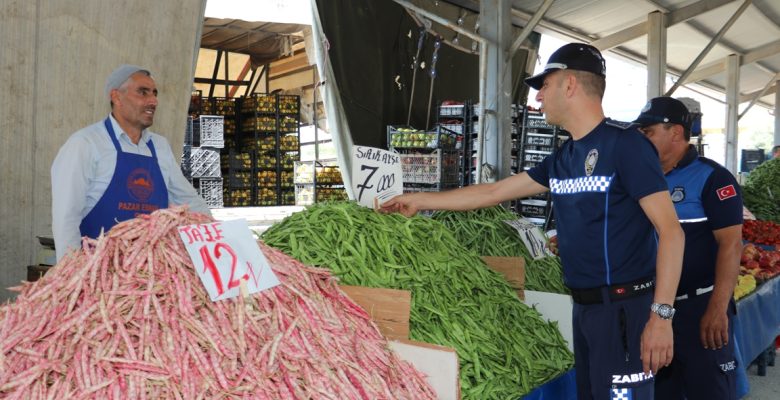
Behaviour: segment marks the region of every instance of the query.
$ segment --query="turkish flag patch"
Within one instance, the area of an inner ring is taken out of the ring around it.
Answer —
[[[733,185],[729,185],[718,189],[716,190],[719,199],[722,201],[732,197],[736,197],[736,191]]]

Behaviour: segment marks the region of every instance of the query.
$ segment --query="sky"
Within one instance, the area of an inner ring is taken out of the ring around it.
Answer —
[[[605,115],[615,120],[630,121],[635,119],[646,102],[647,78],[646,67],[631,63],[607,52],[603,55],[606,61],[607,83],[603,104]],[[724,94],[719,97],[724,103],[719,102],[681,86],[672,97],[690,97],[701,103],[702,117],[702,128],[704,132],[705,155],[722,164],[725,164],[725,135],[722,133],[726,124],[726,107]],[[765,151],[769,151],[765,143],[771,143],[774,126],[774,118],[767,109],[756,105],[752,107],[739,122],[740,135],[738,141],[738,149],[752,149],[762,145]],[[541,72],[549,56],[558,48],[568,42],[543,34],[535,71],[535,73]],[[538,107],[539,105],[534,99],[536,92],[532,88],[529,94],[528,105]],[[748,103],[743,103],[739,109],[741,113]],[[672,82],[667,79],[667,88],[671,87]]]

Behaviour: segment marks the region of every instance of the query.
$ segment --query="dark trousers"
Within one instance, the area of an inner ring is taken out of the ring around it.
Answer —
[[[605,290],[604,303],[584,305],[575,302],[573,310],[573,336],[575,355],[576,378],[579,400],[649,400],[654,398],[654,377],[643,374],[640,353],[641,335],[650,314],[653,293],[652,289],[646,293],[630,298],[610,302]]]
[[[674,340],[674,358],[669,367],[661,368],[656,377],[655,398],[659,400],[709,400],[713,399],[724,400],[736,400],[736,368],[738,367],[735,355],[733,337],[733,319],[736,308],[733,300],[729,305],[728,311],[729,323],[729,341],[727,345],[717,350],[705,349],[700,338],[700,321],[706,309],[712,292],[675,302],[676,313],[673,320]]]

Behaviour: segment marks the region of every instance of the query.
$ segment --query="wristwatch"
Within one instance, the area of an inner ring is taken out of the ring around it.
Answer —
[[[667,304],[653,303],[650,308],[652,312],[656,313],[661,319],[667,320],[671,320],[675,313],[675,309],[671,305]]]

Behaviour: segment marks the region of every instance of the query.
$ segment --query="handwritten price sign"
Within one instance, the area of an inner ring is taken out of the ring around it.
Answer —
[[[352,179],[353,191],[359,204],[373,208],[387,200],[403,193],[402,171],[399,155],[390,151],[364,146],[352,146]]]
[[[183,226],[178,228],[180,235],[189,254],[194,266],[212,301],[227,299],[239,295],[242,281],[246,283],[247,293],[255,293],[276,286],[279,282],[249,230],[246,220],[238,220]]]

